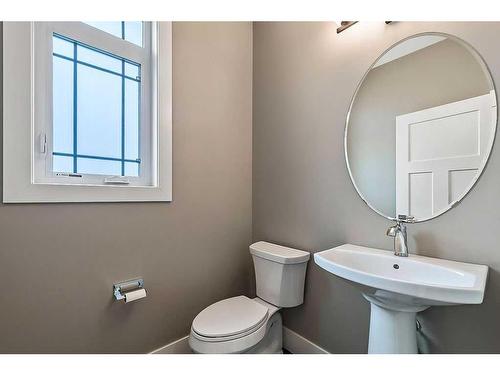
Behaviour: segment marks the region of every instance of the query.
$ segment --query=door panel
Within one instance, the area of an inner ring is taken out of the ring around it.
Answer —
[[[420,219],[432,216],[444,210],[451,204],[459,200],[475,179],[493,140],[494,128],[490,125],[496,122],[496,104],[494,92],[488,94],[411,113],[402,115],[396,117],[396,214],[412,215]]]

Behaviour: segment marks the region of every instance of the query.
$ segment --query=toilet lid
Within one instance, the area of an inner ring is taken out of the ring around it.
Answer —
[[[199,313],[194,320],[191,328],[200,335],[208,337],[220,337],[231,336],[243,333],[261,325],[267,317],[268,313],[268,308],[244,296],[237,296],[217,302],[209,306]]]

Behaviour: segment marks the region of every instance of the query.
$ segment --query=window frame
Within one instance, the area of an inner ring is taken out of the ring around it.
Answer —
[[[45,135],[45,153],[40,152],[40,147],[35,144],[34,153],[33,183],[38,183],[99,186],[107,185],[103,182],[109,177],[113,178],[119,176],[109,176],[97,174],[77,174],[83,177],[72,177],[54,173],[52,167],[53,157],[53,123],[52,110],[53,106],[52,85],[53,48],[52,43],[54,34],[67,38],[91,49],[100,50],[115,56],[140,64],[141,68],[140,117],[140,144],[139,149],[144,153],[140,156],[141,162],[141,175],[137,177],[126,177],[115,181],[129,181],[128,186],[154,186],[155,182],[152,177],[152,161],[151,136],[155,131],[151,116],[151,104],[154,96],[151,87],[151,57],[149,53],[152,49],[151,42],[153,32],[150,21],[143,29],[143,47],[138,46],[92,26],[79,22],[36,22],[34,26],[34,46],[35,72],[34,77],[35,83],[34,108],[35,112],[34,125],[35,138]]]
[[[145,32],[150,29],[151,37],[143,38],[143,43],[151,40],[151,55],[148,61],[141,52],[144,48],[116,37],[92,26],[78,22],[5,22],[3,26],[4,52],[3,60],[4,80],[4,150],[3,203],[59,202],[172,201],[172,185],[172,39],[170,22],[152,22],[149,27],[144,27]],[[52,33],[59,34],[79,42],[133,61],[141,63],[141,93],[151,106],[141,114],[140,126],[150,132],[147,137],[140,136],[140,149],[151,151],[141,154],[141,166],[147,162],[150,173],[137,178],[128,178],[129,184],[104,184],[103,175],[87,175],[84,182],[75,183],[74,177],[60,176],[55,178],[47,173],[47,164],[52,164],[52,148],[47,147],[45,157],[41,152],[40,134],[45,132],[50,147],[53,134],[46,129],[52,130]],[[50,74],[42,74],[49,67]],[[40,171],[45,171],[45,176],[40,176]]]

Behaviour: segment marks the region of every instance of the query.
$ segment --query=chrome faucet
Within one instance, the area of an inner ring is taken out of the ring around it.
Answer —
[[[414,223],[414,217],[405,215],[398,215],[398,218],[396,220],[396,224],[387,229],[386,235],[394,237],[394,255],[404,257],[408,257],[409,253],[408,251],[407,236],[407,232],[406,223]]]

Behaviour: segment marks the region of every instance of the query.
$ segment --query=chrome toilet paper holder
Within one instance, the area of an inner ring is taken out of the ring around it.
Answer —
[[[116,301],[125,299],[125,297],[124,293],[130,291],[144,288],[144,280],[141,278],[137,279],[135,279],[117,283],[113,285],[113,293]]]

